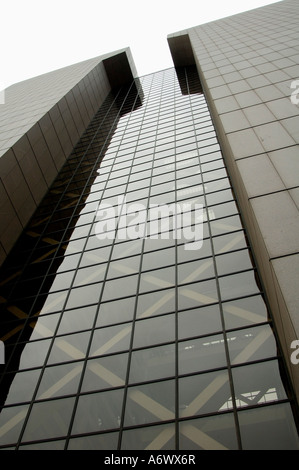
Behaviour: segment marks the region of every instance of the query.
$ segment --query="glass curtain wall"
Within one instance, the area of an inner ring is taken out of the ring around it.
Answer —
[[[143,77],[127,88],[109,96],[82,138],[1,271],[1,337],[5,344],[6,355],[1,378],[0,447],[8,449],[61,449],[146,450],[298,449],[294,400],[263,293],[205,99],[195,69],[187,68],[182,70],[169,69]]]

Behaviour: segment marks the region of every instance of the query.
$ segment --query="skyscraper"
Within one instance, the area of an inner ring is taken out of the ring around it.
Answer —
[[[288,185],[280,168],[278,152],[284,151],[289,165],[295,165],[296,131],[293,120],[298,118],[298,107],[279,94],[294,78],[296,58],[294,2],[287,1],[168,36],[175,67],[137,78],[132,58],[127,49],[24,82],[11,90],[17,100],[4,106],[3,115],[21,118],[18,127],[14,118],[11,132],[4,128],[1,180],[6,221],[1,233],[3,263],[0,275],[1,299],[1,338],[6,347],[0,385],[0,446],[9,449],[153,449],[157,450],[234,449],[298,449],[297,369],[290,359],[291,341],[296,339],[296,323],[289,296],[297,293],[284,291],[278,263],[296,263],[294,247],[296,220],[290,224],[280,257],[269,252],[278,243],[264,205],[268,202],[272,212],[279,211],[295,210],[296,188]],[[286,61],[286,44],[292,48]],[[274,269],[271,284],[268,270]],[[284,199],[289,202],[280,210]],[[286,113],[281,119],[275,113]]]

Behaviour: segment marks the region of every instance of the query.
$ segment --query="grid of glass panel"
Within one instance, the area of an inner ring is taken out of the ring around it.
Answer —
[[[298,449],[293,396],[287,379],[269,315],[205,99],[194,70],[186,69],[177,74],[174,68],[143,77],[127,88],[109,96],[78,144],[1,272],[1,337],[6,347],[6,360],[0,382],[0,446],[9,449],[146,449],[150,450],[241,449]],[[154,207],[174,208],[203,205],[203,244],[198,250],[185,249],[190,239],[184,235],[197,228],[196,211],[183,221],[190,230],[177,235],[175,228],[175,214],[170,211],[155,220],[154,231],[150,229]],[[107,219],[107,237],[99,237],[99,208],[109,206],[117,216]]]

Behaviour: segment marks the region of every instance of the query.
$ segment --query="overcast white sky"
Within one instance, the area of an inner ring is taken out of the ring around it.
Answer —
[[[171,33],[190,27],[278,1],[271,0],[99,0],[3,0],[1,4],[0,49],[1,53],[0,70],[0,90],[14,83],[78,62],[129,46],[132,52],[139,76],[170,67],[172,63],[166,37]]]

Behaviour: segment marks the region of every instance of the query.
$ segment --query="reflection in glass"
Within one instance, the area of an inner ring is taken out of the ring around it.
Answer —
[[[38,390],[37,397],[39,399],[45,399],[75,393],[77,392],[79,382],[83,366],[82,363],[74,363],[70,364],[65,364],[60,366],[50,367],[46,368],[42,376],[41,382]]]
[[[116,301],[104,302],[100,304],[99,312],[96,325],[97,326],[111,325],[115,323],[120,323],[132,320],[134,312],[135,301],[135,297],[129,297],[131,298],[120,299]]]
[[[214,264],[212,257],[207,259],[199,260],[192,262],[182,264],[178,265],[178,280],[179,284],[197,281],[210,278],[215,277]]]
[[[106,270],[106,266],[105,264],[103,265],[96,265],[90,266],[86,268],[80,268],[77,272],[74,281],[73,285],[76,286],[80,286],[95,282],[102,281],[103,281],[105,274]]]
[[[124,425],[127,426],[142,424],[158,421],[163,421],[175,418],[174,417],[175,401],[175,389],[173,381],[160,381],[162,382],[153,383],[141,386],[133,387],[129,387],[127,397],[125,420]]]
[[[66,306],[69,309],[78,307],[90,304],[97,303],[100,297],[101,292],[102,288],[102,282],[96,283],[80,287],[73,288],[70,292]]]
[[[175,319],[174,315],[165,315],[157,317],[141,320],[135,322],[134,337],[133,347],[136,348],[140,347],[153,345],[166,342],[174,341],[175,337]]]
[[[285,399],[287,398],[279,369],[279,365],[277,361],[267,361],[269,362],[258,363],[256,364],[233,368],[232,371],[234,383],[234,389],[238,407],[243,407],[255,405],[260,405]]]
[[[277,345],[271,327],[267,324],[262,326],[258,326],[254,328],[247,328],[242,330],[238,330],[228,333],[228,343],[230,356],[232,364],[236,364],[249,361],[258,360],[265,358],[274,357],[277,355]]]
[[[74,398],[69,398],[65,399],[61,399],[53,401],[48,401],[35,403],[30,413],[23,437],[22,442],[41,439],[47,439],[60,436],[65,436],[68,430],[72,411],[74,404]]]
[[[94,435],[85,437],[75,438],[71,439],[68,446],[68,450],[101,450],[105,451],[110,450],[116,450],[118,445],[118,440],[119,432],[112,432],[110,433]]]
[[[245,297],[239,300],[233,300],[222,303],[225,324],[227,329],[240,328],[244,326],[266,322],[268,319],[268,312],[264,301],[261,295],[256,295],[249,297]]]
[[[216,258],[216,263],[218,275],[223,275],[245,270],[252,269],[252,263],[251,259],[247,250],[240,250],[242,251],[233,252],[228,254],[222,255],[218,255]]]
[[[227,371],[223,370],[223,371],[205,374],[196,375],[179,379],[179,407],[180,417],[185,417],[199,414],[214,413],[220,411],[223,405],[231,395],[231,392],[229,384],[229,377]]]
[[[186,308],[190,308],[218,302],[218,295],[216,283],[213,279],[209,281],[204,281],[180,287],[179,287],[178,291],[179,297],[178,301],[179,305],[179,309],[182,310]]]
[[[213,238],[213,244],[215,252],[216,255],[238,249],[245,248],[247,245],[245,237],[243,231],[242,231],[234,233],[220,236],[218,236]]]
[[[145,253],[143,257],[142,268],[143,271],[161,267],[174,264],[175,262],[175,249],[174,247],[154,252],[149,253]]]
[[[17,443],[29,408],[29,404],[25,406],[16,406],[4,408],[1,410],[0,419],[0,433],[1,445],[5,445]]]
[[[33,370],[23,371],[17,373],[14,378],[11,386],[9,392],[5,405],[10,405],[16,403],[31,401],[35,390],[36,385],[40,375],[40,369]],[[12,379],[14,374],[10,374]],[[8,381],[10,382],[9,376]]]
[[[137,318],[143,318],[151,316],[160,314],[173,312],[175,309],[175,289],[161,290],[163,291],[152,292],[149,294],[143,294],[138,296],[137,309]]]
[[[108,391],[94,394],[82,395],[80,396],[74,421],[72,429],[72,434],[77,434],[81,433],[94,432],[117,428],[119,429],[122,409],[123,393],[123,389]]]
[[[248,271],[250,272],[245,272],[234,275],[219,278],[220,292],[222,300],[226,300],[240,297],[258,293],[259,289],[257,285],[254,271]]]
[[[41,367],[43,364],[51,343],[50,339],[44,340],[29,342],[25,345],[20,361],[19,370],[36,367]]]
[[[179,345],[179,355],[178,359],[179,363],[179,373],[183,374],[223,367],[227,366],[224,343],[224,339],[222,335],[215,335],[202,338],[180,342]]]
[[[82,392],[117,387],[124,386],[127,372],[128,353],[123,354],[112,354],[112,355],[88,360],[84,376],[81,390]]]
[[[299,450],[298,439],[298,434],[293,419],[291,409],[289,403],[272,406],[262,407],[255,409],[239,411],[238,417],[240,426],[242,444],[243,450]]]
[[[140,382],[173,376],[175,371],[175,347],[174,343],[173,344],[135,351],[132,354],[130,372],[130,383]]]
[[[91,346],[90,355],[94,356],[106,354],[129,349],[132,326],[131,322],[126,324],[113,326],[109,327],[105,327],[95,330]]]
[[[58,334],[64,334],[68,333],[91,328],[93,324],[94,319],[96,312],[96,306],[86,306],[86,307],[70,310],[65,310],[60,320],[58,331]]]
[[[147,427],[130,430],[126,430],[123,432],[121,450],[175,450],[175,424],[163,424],[165,425],[153,426]]]
[[[144,292],[158,289],[159,288],[167,288],[172,287],[175,283],[175,267],[169,268],[159,269],[145,273],[141,273],[140,284],[140,293]]]
[[[59,363],[68,361],[73,360],[83,359],[85,356],[90,336],[90,332],[84,332],[82,333],[75,333],[71,335],[57,336],[54,341],[51,350],[48,361],[49,364]]]
[[[234,418],[233,414],[226,414],[186,421],[180,423],[180,449],[193,450],[234,450],[238,449],[238,445],[234,422]]]
[[[179,339],[187,338],[194,336],[201,336],[222,330],[222,326],[219,305],[217,304],[215,305],[179,312],[178,317],[178,331]]]
[[[134,275],[129,276],[118,279],[113,280],[109,280],[105,282],[104,290],[102,300],[105,301],[110,300],[114,300],[115,298],[119,298],[137,294],[136,293],[137,287],[138,276]]]

